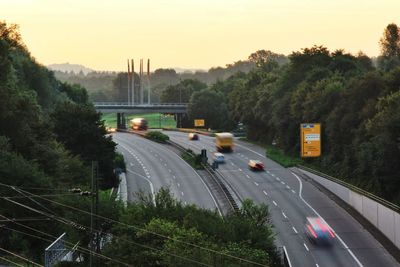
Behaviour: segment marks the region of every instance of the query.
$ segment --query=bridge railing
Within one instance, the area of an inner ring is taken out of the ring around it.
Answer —
[[[185,107],[189,104],[187,103],[164,103],[138,104],[137,103],[133,104],[125,102],[94,102],[92,103],[96,106],[112,106],[131,107],[150,107],[165,106],[170,107],[168,106],[175,107]]]

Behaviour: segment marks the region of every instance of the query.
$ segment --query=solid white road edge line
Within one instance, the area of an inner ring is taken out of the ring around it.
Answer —
[[[301,180],[295,173],[291,172],[297,179],[299,182],[299,196],[302,201],[319,217],[326,223],[326,222],[322,216],[306,201],[303,199],[302,194],[302,182]],[[327,224],[331,229],[343,246],[353,258],[360,267],[364,267],[355,255],[346,244],[334,230],[334,229],[329,226],[329,224]]]
[[[185,164],[191,168],[203,184],[206,189],[210,195],[213,201],[216,208],[217,208],[218,212],[222,218],[222,216],[223,216],[221,211],[215,199],[210,190],[198,173],[194,170],[192,166],[191,166],[184,160],[176,154],[174,153],[171,154],[174,155],[178,158]],[[166,151],[168,151],[167,150],[161,147],[160,148],[161,150]],[[150,140],[149,142],[151,142]]]
[[[151,191],[153,202],[154,206],[155,204],[155,194],[153,184],[148,178],[136,172],[129,170],[127,170],[127,171],[136,175],[144,179],[149,183]]]

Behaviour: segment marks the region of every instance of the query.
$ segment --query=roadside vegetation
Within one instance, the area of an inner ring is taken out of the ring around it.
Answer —
[[[67,232],[67,240],[75,244],[79,241],[80,247],[87,248],[90,238],[90,232],[77,226],[80,225],[90,226],[90,216],[77,216],[69,207],[74,207],[90,212],[91,194],[74,194],[73,188],[83,191],[90,191],[92,162],[98,162],[98,177],[100,192],[107,191],[118,183],[114,171],[115,143],[108,137],[100,116],[89,102],[86,90],[82,87],[61,82],[54,78],[53,73],[35,61],[22,41],[17,26],[0,21],[0,196],[0,218],[3,222],[1,230],[0,241],[1,247],[36,262],[43,264],[44,249],[63,233]],[[116,219],[118,203],[107,194],[100,193],[100,215]],[[111,225],[100,225],[99,229],[106,232]],[[22,260],[3,253],[7,258],[17,262]],[[28,265],[24,261],[22,265]]]
[[[111,231],[114,237],[104,250],[105,255],[122,260],[134,266],[169,266],[173,267],[180,266],[249,266],[281,266],[279,254],[274,245],[274,236],[269,219],[268,207],[264,204],[256,205],[250,200],[245,200],[240,210],[229,214],[223,219],[217,212],[199,208],[194,205],[186,205],[172,197],[168,189],[162,188],[156,195],[154,204],[151,196],[142,195],[139,201],[128,205],[121,215],[119,224],[115,224]],[[105,261],[105,265],[113,263]]]
[[[235,131],[242,122],[247,130],[247,139],[267,144],[275,143],[276,148],[268,148],[269,156],[288,167],[299,161],[300,144],[299,129],[301,123],[319,122],[322,126],[322,157],[304,160],[306,164],[336,177],[341,177],[348,182],[395,203],[400,204],[400,147],[399,143],[400,129],[400,47],[399,26],[390,23],[385,29],[380,41],[381,55],[374,61],[361,52],[356,55],[349,54],[343,50],[329,51],[326,47],[318,46],[302,49],[289,55],[287,64],[277,63],[282,56],[269,51],[261,50],[250,55],[249,60],[255,63],[255,68],[247,73],[237,73],[204,89],[193,90],[189,103],[189,115],[184,121],[184,127],[193,127],[193,119],[198,118],[205,119],[206,128]],[[184,85],[183,81],[177,85],[181,89]]]
[[[148,131],[145,135],[145,137],[151,140],[155,141],[159,143],[165,143],[169,140],[169,136],[162,133],[163,132],[157,131]]]
[[[201,154],[197,154],[197,156],[192,150],[188,149],[187,150],[181,153],[181,157],[187,162],[195,169],[204,169],[204,168],[201,163],[202,163],[202,159]]]

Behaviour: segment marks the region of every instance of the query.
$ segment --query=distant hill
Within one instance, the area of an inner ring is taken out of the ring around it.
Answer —
[[[82,65],[78,64],[63,63],[61,64],[51,64],[47,66],[50,70],[66,72],[71,72],[71,71],[77,74],[81,71],[86,75],[87,74],[94,71],[95,70],[86,67]]]

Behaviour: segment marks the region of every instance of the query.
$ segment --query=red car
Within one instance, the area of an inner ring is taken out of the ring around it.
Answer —
[[[263,171],[265,167],[263,163],[261,161],[257,160],[249,160],[249,161],[248,165],[251,170],[256,171]]]

